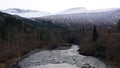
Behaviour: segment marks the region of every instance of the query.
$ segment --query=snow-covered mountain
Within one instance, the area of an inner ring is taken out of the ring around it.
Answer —
[[[120,18],[120,9],[115,9],[111,8],[113,9],[96,10],[88,10],[84,8],[75,8],[69,9],[59,13],[55,14],[54,15],[46,12],[37,11],[33,10],[26,10],[14,8],[13,9],[1,10],[3,12],[15,15],[20,15],[18,16],[29,18],[33,20],[38,22],[40,20],[50,21],[51,22],[56,25],[56,24],[61,26],[63,27],[76,28],[91,27],[94,25],[101,26],[105,25],[106,26],[110,26],[116,24],[117,22]]]
[[[43,16],[50,15],[50,13],[42,11],[30,10],[21,9],[15,8],[9,8],[11,9],[1,10],[1,12],[2,12],[14,15],[16,15],[27,18],[39,17]]]
[[[112,9],[110,10],[106,10],[102,11],[104,10],[98,11],[100,10],[88,13],[87,12],[81,13],[82,12],[78,13],[76,13],[72,14],[74,13],[70,14],[72,13],[68,14],[59,14],[46,16],[34,19],[34,20],[38,20],[42,19],[51,21],[56,24],[60,24],[59,25],[71,28],[77,28],[88,27],[92,27],[94,25],[101,26],[105,25],[106,26],[111,26],[117,23],[117,22],[120,18],[120,9],[113,9],[115,10]]]
[[[79,7],[75,8],[71,8],[58,13],[56,14],[71,14],[84,13],[91,13],[100,12],[104,12],[109,11],[116,10],[116,8],[102,9],[94,10],[88,10],[83,7]]]

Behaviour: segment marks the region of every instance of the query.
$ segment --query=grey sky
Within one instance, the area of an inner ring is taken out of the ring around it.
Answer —
[[[28,9],[44,11],[54,13],[62,11],[66,9],[77,7],[84,7],[88,9],[98,9],[113,8],[119,8],[120,6],[120,0],[0,0],[0,9],[15,8]]]

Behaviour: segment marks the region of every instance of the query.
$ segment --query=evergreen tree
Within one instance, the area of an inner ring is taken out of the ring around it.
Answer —
[[[120,33],[120,18],[117,24],[117,28],[119,34]]]
[[[97,41],[98,37],[98,33],[96,27],[97,26],[94,26],[93,31],[92,41],[94,42]]]
[[[111,32],[111,27],[108,27],[107,32],[109,35]]]

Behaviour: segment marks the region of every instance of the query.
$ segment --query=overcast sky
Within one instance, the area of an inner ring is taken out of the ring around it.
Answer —
[[[62,11],[66,9],[77,7],[85,7],[87,9],[98,9],[113,8],[120,8],[120,0],[0,0],[0,9],[15,8],[28,9],[44,11],[54,13]]]

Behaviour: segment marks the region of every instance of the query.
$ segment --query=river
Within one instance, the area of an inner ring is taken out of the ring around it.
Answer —
[[[91,66],[91,68],[106,68],[106,67],[105,63],[98,59],[94,57],[80,55],[78,52],[79,47],[76,45],[72,45],[70,49],[62,50],[58,50],[46,51],[48,50],[40,51],[36,52],[32,54],[29,54],[29,56],[21,60],[18,64],[20,66],[22,67],[20,68],[81,68],[86,65],[87,66]]]

